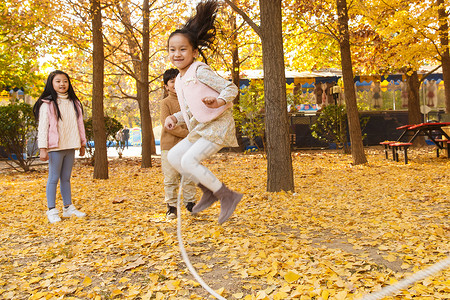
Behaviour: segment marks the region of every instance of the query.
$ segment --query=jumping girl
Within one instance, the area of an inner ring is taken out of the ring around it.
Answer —
[[[210,157],[224,147],[234,147],[238,146],[235,134],[235,124],[232,113],[232,103],[238,92],[237,86],[219,76],[206,64],[196,60],[200,53],[204,59],[203,49],[211,45],[215,35],[215,28],[214,24],[217,11],[217,1],[208,0],[198,4],[195,16],[189,19],[183,27],[171,33],[168,40],[168,52],[170,61],[180,71],[175,82],[175,87],[181,111],[167,117],[164,127],[171,131],[178,124],[186,123],[189,130],[188,136],[181,141],[168,152],[168,160],[183,176],[196,182],[203,192],[201,199],[193,208],[192,212],[197,213],[211,206],[215,201],[220,200],[221,209],[218,221],[221,225],[231,216],[243,195],[229,189],[212,174],[201,162]]]

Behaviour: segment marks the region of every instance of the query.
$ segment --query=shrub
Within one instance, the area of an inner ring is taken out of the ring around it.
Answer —
[[[331,143],[335,143],[338,149],[343,149],[344,153],[349,153],[350,149],[347,142],[348,122],[347,116],[346,109],[344,105],[328,105],[324,107],[315,123],[311,127],[311,133],[313,137],[319,140]],[[368,121],[369,117],[364,117],[360,119],[361,128],[364,128]]]
[[[21,102],[17,103],[13,103],[5,106],[0,106],[0,146],[3,147],[7,155],[11,160],[6,161],[10,166],[17,170],[21,169],[26,172],[31,170],[30,166],[33,162],[35,160],[38,148],[37,143],[37,136],[36,132],[37,126],[32,110],[32,106],[28,104]],[[28,152],[27,149],[27,143],[28,145]]]
[[[123,126],[120,122],[113,118],[108,116],[104,117],[105,122],[106,138],[107,142],[110,141],[110,142],[114,141],[118,142],[116,138],[116,133],[123,128]],[[94,138],[92,122],[92,118],[88,118],[90,119],[85,120],[84,124],[85,124],[86,137],[87,141],[93,141]],[[86,149],[90,156],[94,158],[94,152],[95,148],[91,143],[87,143],[87,145]]]
[[[263,137],[265,127],[263,110],[264,112],[264,97],[263,84],[259,82],[255,82],[251,81],[249,86],[241,90],[239,105],[234,110],[234,117],[237,125],[240,129],[243,135],[248,137],[250,140],[250,146],[257,146],[255,140],[258,136]]]

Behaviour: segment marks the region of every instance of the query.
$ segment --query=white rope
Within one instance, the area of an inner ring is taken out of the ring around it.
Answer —
[[[221,300],[227,300],[223,297],[216,292],[204,282],[200,276],[192,265],[185,249],[182,237],[181,226],[181,207],[180,202],[183,183],[184,178],[182,175],[178,193],[177,206],[177,235],[180,251],[183,259],[186,265],[191,273],[200,285],[213,296]]]
[[[445,259],[436,263],[429,267],[416,273],[411,276],[400,281],[393,285],[387,286],[381,289],[380,291],[364,296],[361,300],[378,300],[383,298],[393,293],[405,288],[410,285],[417,281],[421,280],[434,274],[450,266],[450,256]]]

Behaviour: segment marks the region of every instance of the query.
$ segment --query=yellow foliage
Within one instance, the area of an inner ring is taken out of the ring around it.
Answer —
[[[394,283],[444,258],[448,253],[450,227],[448,217],[450,188],[449,159],[435,157],[434,150],[418,152],[411,150],[409,165],[384,160],[384,154],[379,148],[367,152],[369,164],[357,168],[351,166],[351,157],[329,151],[292,153],[296,192],[266,193],[266,159],[260,154],[220,154],[204,163],[228,186],[245,194],[234,215],[222,227],[216,223],[220,208],[219,202],[194,218],[181,206],[182,231],[187,253],[205,282],[229,299],[353,299]],[[49,224],[45,216],[46,208],[45,189],[47,171],[45,166],[33,173],[21,174],[0,170],[0,299],[47,299],[64,297],[82,299],[208,299],[208,293],[192,278],[180,256],[176,233],[176,220],[166,220],[162,174],[156,157],[153,169],[141,169],[138,159],[110,160],[110,180],[92,180],[93,168],[78,162],[74,167],[72,179],[72,195],[75,206],[88,214],[86,218],[66,218],[55,224]],[[413,298],[428,295],[433,299],[447,299],[450,274],[448,268],[411,286],[400,294]],[[58,194],[57,205],[61,209],[62,202]]]

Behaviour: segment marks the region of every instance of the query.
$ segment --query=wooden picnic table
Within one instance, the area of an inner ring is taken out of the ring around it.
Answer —
[[[442,144],[438,142],[438,136],[443,137],[443,136],[450,140],[449,136],[443,129],[443,127],[450,126],[450,122],[432,122],[428,123],[421,123],[416,125],[412,125],[404,129],[406,132],[411,131],[414,133],[408,142],[412,143],[416,137],[421,136],[426,136],[438,147],[442,150]]]
[[[419,136],[426,136],[436,145],[437,149],[437,157],[439,157],[439,151],[447,148],[447,155],[450,159],[450,153],[449,149],[450,141],[450,136],[444,131],[443,127],[450,126],[450,122],[428,122],[424,123],[410,125],[404,125],[396,128],[403,131],[396,141],[388,141],[382,142],[379,144],[384,145],[386,158],[388,158],[388,149],[392,149],[393,160],[398,161],[398,154],[399,150],[404,150],[405,165],[408,161],[407,154],[407,150],[412,144],[415,139]],[[412,133],[412,137],[405,141],[401,141],[408,133]]]

